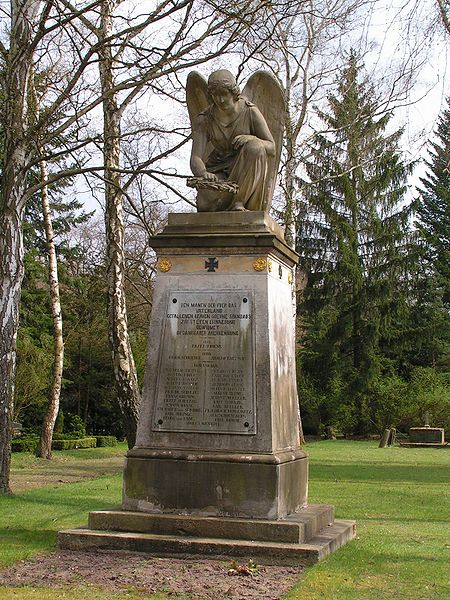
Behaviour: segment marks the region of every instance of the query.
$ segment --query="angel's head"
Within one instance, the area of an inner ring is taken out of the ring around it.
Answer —
[[[225,92],[231,93],[234,101],[238,100],[241,94],[240,89],[236,82],[235,78],[231,72],[224,69],[223,69],[212,72],[208,79],[208,92],[211,98]]]

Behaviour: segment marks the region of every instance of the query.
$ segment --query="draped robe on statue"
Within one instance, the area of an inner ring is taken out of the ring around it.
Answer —
[[[198,116],[194,126],[195,131],[204,135],[213,149],[205,161],[205,165],[208,171],[215,174],[219,180],[226,180],[237,183],[240,191],[234,195],[228,192],[212,192],[208,190],[199,190],[198,197],[198,204],[205,210],[227,210],[232,203],[241,203],[248,210],[262,210],[267,179],[267,154],[262,141],[257,137],[254,121],[260,113],[257,107],[245,98],[244,107],[232,122],[226,125],[221,123],[214,118],[212,107],[209,107]],[[233,140],[240,135],[247,135],[254,136],[237,149],[233,149]]]

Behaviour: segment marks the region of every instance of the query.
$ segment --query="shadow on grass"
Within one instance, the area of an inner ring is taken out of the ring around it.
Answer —
[[[57,531],[49,529],[37,529],[39,530],[20,528],[5,528],[0,530],[0,544],[8,544],[12,547],[22,545],[27,546],[31,545],[35,548],[41,547],[46,548],[54,546],[56,542]]]
[[[419,517],[412,517],[410,518],[403,515],[397,517],[391,516],[372,516],[364,514],[363,520],[372,523],[398,523],[402,525],[413,525],[416,523],[431,523],[435,525],[441,524],[443,528],[448,527],[448,522],[440,518],[433,518],[429,516]]]
[[[431,564],[433,566],[442,567],[443,572],[447,572],[448,560],[448,553],[444,552],[436,553],[434,549],[425,544],[413,546],[402,543],[398,552],[391,547],[395,545],[393,541],[389,549],[384,543],[378,547],[359,545],[357,562],[361,564],[371,564],[376,563],[381,560],[386,564],[395,565],[402,563],[418,563],[423,562]]]
[[[387,481],[400,483],[401,482],[426,483],[450,482],[450,478],[449,473],[445,474],[441,465],[436,466],[428,465],[415,465],[411,466],[393,465],[386,464],[382,465],[366,465],[347,463],[338,464],[332,463],[313,463],[310,467],[311,477],[315,480],[324,480],[329,481],[334,479],[350,481],[372,481],[376,482]]]
[[[34,494],[24,495],[20,494],[8,497],[9,502],[12,507],[20,505],[22,509],[27,505],[41,505],[46,507],[46,510],[51,507],[58,508],[62,507],[67,508],[74,508],[77,513],[88,508],[91,510],[98,510],[110,506],[117,506],[120,502],[120,497],[117,498],[117,501],[112,503],[110,499],[100,500],[98,495],[92,496],[74,496],[70,498],[66,496],[62,497],[58,497],[58,490],[55,490],[55,495],[45,494]],[[6,501],[3,509],[8,509]],[[0,514],[0,519],[4,516]],[[0,501],[0,508],[2,503]]]

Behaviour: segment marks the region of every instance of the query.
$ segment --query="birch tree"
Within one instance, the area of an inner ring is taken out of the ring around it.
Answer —
[[[36,139],[35,149],[37,156],[41,159],[39,163],[39,176],[42,188],[40,193],[42,214],[46,243],[48,271],[49,292],[53,326],[53,342],[54,350],[52,376],[47,408],[43,421],[40,440],[36,450],[36,456],[47,459],[51,458],[53,432],[59,409],[64,357],[62,318],[58,274],[58,267],[47,181],[48,181],[48,162],[42,158],[44,154],[42,135]],[[34,68],[30,72],[28,107],[28,119],[32,127],[36,122],[39,115],[39,100],[36,86]]]
[[[23,249],[22,230],[23,212],[27,200],[42,187],[42,182],[27,187],[27,172],[44,160],[50,165],[57,158],[70,154],[76,157],[77,165],[49,174],[47,185],[73,175],[92,173],[102,178],[113,192],[117,162],[108,162],[108,178],[104,177],[105,163],[95,161],[98,145],[102,143],[102,135],[96,124],[97,112],[106,100],[114,111],[115,93],[120,96],[119,117],[127,106],[150,88],[156,93],[164,93],[166,79],[209,59],[221,56],[231,44],[237,43],[266,4],[254,1],[241,2],[237,5],[226,3],[197,2],[193,0],[163,1],[143,10],[139,3],[104,4],[101,0],[86,0],[73,5],[65,0],[12,0],[10,14],[3,13],[6,23],[0,48],[5,66],[2,88],[4,100],[2,118],[5,140],[0,207],[0,226],[3,234],[0,240],[0,323],[2,327],[0,352],[0,493],[9,492],[9,479],[11,424],[14,388],[15,354],[21,281],[23,276]],[[42,111],[33,127],[27,126],[27,91],[33,59],[38,67],[64,73],[55,76],[52,86],[42,100]],[[99,61],[107,66],[108,46],[114,58],[120,58],[114,65],[114,77],[108,82],[105,72],[101,87],[92,72]],[[114,14],[113,27],[107,38],[100,31],[102,23],[106,25],[104,9],[121,8]],[[34,141],[45,133],[44,155],[36,158]],[[148,172],[156,157],[148,157],[140,167],[142,172]],[[107,135],[113,156],[116,134]],[[88,27],[86,19],[97,27],[97,32]],[[280,10],[290,3],[279,2]],[[114,260],[119,260],[120,249]]]
[[[23,243],[22,224],[25,205],[26,165],[30,158],[30,148],[26,138],[26,130],[28,85],[32,66],[35,41],[34,29],[42,24],[41,9],[46,9],[45,3],[34,0],[11,0],[11,24],[9,48],[1,47],[5,66],[3,84],[4,103],[3,108],[4,148],[0,203],[0,301],[0,410],[0,493],[10,493],[9,479],[16,354],[16,347],[19,313],[20,293],[24,270],[23,261]]]
[[[128,331],[125,291],[125,269],[123,204],[126,191],[139,173],[149,172],[149,168],[161,158],[153,156],[140,165],[134,166],[132,175],[124,183],[121,173],[121,158],[122,118],[128,106],[148,87],[161,89],[169,83],[168,78],[188,66],[193,66],[220,55],[229,47],[241,40],[254,16],[254,5],[242,4],[239,18],[230,13],[214,9],[215,18],[210,21],[212,7],[206,3],[200,8],[193,2],[184,1],[177,4],[163,2],[149,15],[147,20],[117,35],[114,24],[119,10],[123,5],[121,1],[103,0],[101,4],[100,20],[98,24],[82,17],[83,24],[95,37],[98,48],[101,93],[103,97],[103,145],[105,220],[107,247],[108,303],[110,340],[118,397],[124,419],[127,441],[131,448],[134,444],[140,398],[135,366]],[[165,47],[157,50],[150,45],[147,29],[170,17],[171,25]],[[123,91],[119,82],[124,78],[124,65],[128,79],[131,65],[139,70],[134,87]],[[159,61],[161,72],[155,68]],[[175,12],[178,18],[172,21]],[[207,26],[200,27],[198,23],[203,23]]]
[[[124,420],[124,425],[129,448],[134,446],[139,413],[140,395],[135,365],[128,332],[127,314],[124,279],[125,274],[123,203],[121,187],[120,162],[121,116],[125,105],[119,109],[118,94],[114,92],[114,83],[113,74],[114,62],[111,44],[105,43],[112,35],[112,14],[115,3],[110,0],[102,1],[99,40],[103,41],[99,64],[101,88],[105,99],[103,103],[103,142],[105,189],[105,218],[107,262],[109,335],[119,403]]]
[[[47,410],[44,418],[40,440],[36,453],[38,457],[50,459],[51,455],[53,432],[59,410],[61,386],[62,381],[64,358],[63,328],[59,286],[57,260],[47,184],[48,178],[48,169],[46,161],[41,160],[40,165],[40,173],[42,185],[41,196],[43,218],[47,244],[49,289],[51,304],[53,327],[54,353],[52,380]]]

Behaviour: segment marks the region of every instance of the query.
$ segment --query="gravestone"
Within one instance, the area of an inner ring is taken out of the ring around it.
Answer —
[[[296,386],[293,285],[297,255],[284,241],[283,231],[264,211],[171,214],[165,230],[151,240],[158,258],[143,396],[136,445],[127,453],[121,510],[91,512],[88,529],[59,532],[59,545],[66,548],[105,548],[143,551],[157,554],[200,553],[210,556],[237,556],[284,562],[314,562],[354,537],[354,522],[334,519],[333,506],[308,504],[308,457],[300,444],[297,390]]]
[[[447,445],[445,438],[445,433],[443,428],[432,427],[428,425],[420,427],[414,427],[409,429],[409,437],[407,441],[402,441],[400,445],[407,447],[443,447]]]

